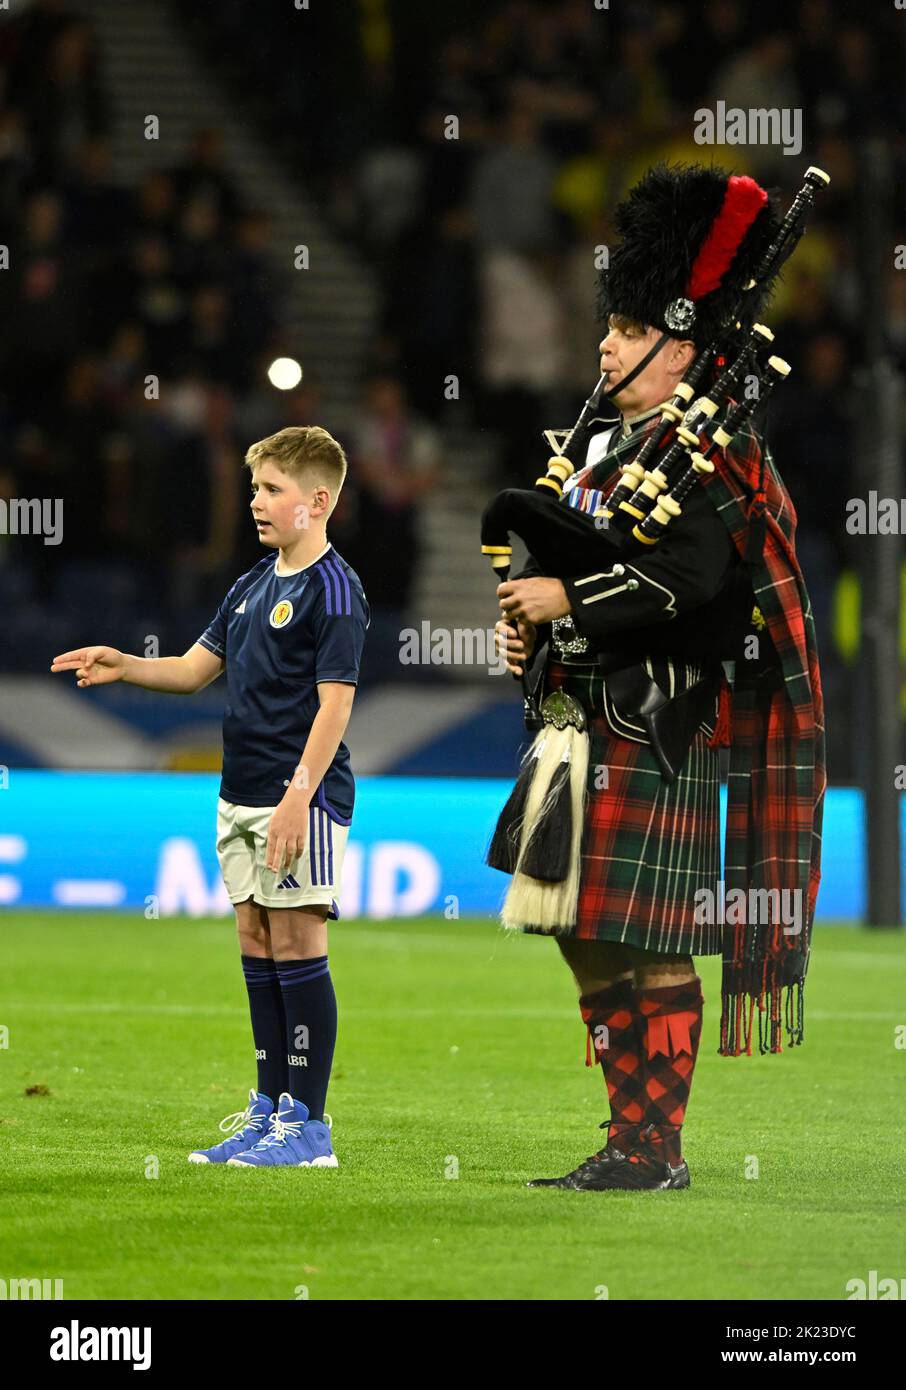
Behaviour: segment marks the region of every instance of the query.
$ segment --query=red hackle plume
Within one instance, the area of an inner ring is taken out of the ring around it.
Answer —
[[[768,198],[766,191],[750,176],[730,176],[722,207],[702,245],[691,270],[685,293],[687,298],[695,302],[719,287],[743,239]]]

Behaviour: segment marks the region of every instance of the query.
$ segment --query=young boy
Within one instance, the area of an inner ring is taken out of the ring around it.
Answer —
[[[204,688],[227,669],[228,695],[223,724],[223,767],[218,808],[217,851],[223,877],[235,911],[257,1060],[257,1088],[250,1091],[248,1109],[220,1125],[234,1130],[225,1141],[189,1154],[189,1162],[246,1166],[338,1166],[323,1113],[336,1035],[336,1003],[328,965],[326,920],[339,917],[337,900],[354,799],[354,782],[343,737],[350,715],[370,611],[359,578],[326,539],[326,523],[336,504],[348,468],[343,449],[323,428],[294,426],[252,445],[244,459],[252,474],[252,517],[268,554],[233,584],[208,628],[184,656],[146,660],[99,645],[56,656],[51,671],[75,670],[80,688],[121,680],[153,690],[188,694]]]

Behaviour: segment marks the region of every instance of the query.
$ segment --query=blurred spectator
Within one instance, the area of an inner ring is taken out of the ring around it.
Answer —
[[[715,71],[708,95],[709,105],[723,99],[728,108],[740,108],[746,111],[767,109],[802,115],[802,97],[792,64],[794,50],[791,36],[781,30],[762,29],[756,31],[750,47],[732,53]],[[780,145],[754,144],[748,147],[748,155],[756,175],[767,180],[785,178],[790,160]],[[804,141],[806,133],[804,127],[799,132]]]
[[[42,180],[51,181],[63,176],[74,163],[80,146],[87,140],[106,135],[109,121],[93,27],[86,21],[74,19],[59,30],[49,44],[43,63],[37,65],[36,80],[24,95],[37,173]]]
[[[116,495],[120,480],[116,478],[108,447],[114,431],[114,416],[104,401],[98,359],[81,353],[73,358],[67,370],[59,409],[46,412],[45,418],[60,467],[60,496],[64,498],[65,545],[59,548],[59,556],[92,558],[110,554],[125,546],[127,541],[121,508],[122,498]]]
[[[201,282],[224,279],[231,263],[221,216],[214,203],[203,197],[194,194],[183,206],[177,222],[176,243],[173,265],[175,277],[182,286],[195,286]]]
[[[399,241],[417,216],[421,197],[421,163],[414,152],[400,147],[382,145],[365,155],[358,168],[358,185],[360,208],[360,226],[368,247],[379,256],[387,254]]]
[[[156,234],[143,237],[134,244],[131,292],[127,301],[130,313],[142,326],[147,340],[150,359],[157,364],[160,372],[180,343],[180,332],[187,310],[186,297],[173,270],[173,251],[163,238]]]
[[[681,6],[658,5],[658,24],[662,46],[659,63],[674,99],[684,106],[699,104],[709,77],[727,64],[744,49],[752,6],[741,0],[711,0],[707,6],[693,12]],[[689,62],[690,45],[694,45],[695,61]]]
[[[207,128],[196,132],[186,160],[171,172],[171,179],[178,199],[183,205],[195,200],[206,201],[224,222],[230,222],[240,208],[238,196],[222,163],[222,140],[218,131]]]
[[[362,412],[352,442],[351,470],[355,475],[361,506],[361,544],[369,586],[369,601],[379,608],[390,611],[390,623],[400,621],[410,599],[421,546],[418,525],[421,500],[438,484],[442,457],[437,432],[409,411],[404,385],[390,374],[379,374],[365,383]]]
[[[852,395],[849,391],[847,342],[843,334],[829,325],[816,331],[804,346],[797,365],[797,392],[778,392],[771,402],[775,457],[792,494],[802,524],[799,542],[801,559],[817,588],[827,585],[829,574],[846,561],[845,504],[852,491],[852,455],[855,443]],[[821,564],[810,565],[806,558],[810,544],[820,540]],[[813,592],[813,604],[821,607]]]
[[[192,292],[188,320],[180,336],[180,345],[173,358],[177,371],[197,367],[207,379],[229,385],[235,390],[243,390],[247,384],[247,368],[242,345],[236,333],[228,292],[220,284],[201,284]]]
[[[234,432],[235,410],[231,392],[221,385],[199,382],[197,388],[200,415],[194,428],[187,428],[180,441],[176,457],[171,460],[165,492],[172,557],[168,572],[172,607],[193,627],[206,609],[216,604],[235,577],[232,566],[244,484],[249,481],[240,468],[241,450]]]
[[[554,221],[550,198],[557,166],[538,141],[539,124],[536,115],[524,105],[513,103],[502,125],[501,136],[478,160],[472,192],[472,211],[477,242],[482,250],[536,251],[550,248],[554,239]]]
[[[0,218],[4,227],[8,228],[13,225],[21,205],[26,181],[31,175],[32,164],[24,117],[21,111],[13,109],[0,110]]]
[[[127,226],[130,218],[130,194],[110,177],[111,153],[107,140],[91,139],[80,145],[74,167],[64,182],[66,202],[65,236],[78,262],[82,340],[97,348],[108,342],[122,313],[121,295],[128,289],[128,261],[121,251],[111,252],[111,237],[116,238],[118,230]]]
[[[482,335],[485,348],[481,359],[487,421],[499,432],[502,442],[502,470],[507,481],[524,486],[530,461],[537,458],[543,429],[562,425],[558,390],[563,384],[567,359],[563,300],[557,274],[558,264],[554,258],[522,256],[498,250],[485,255],[482,267]]]
[[[829,79],[835,65],[835,49],[836,31],[831,0],[800,0],[797,21],[798,36],[794,59],[797,80],[806,106],[823,108],[824,120],[836,118],[837,110],[830,111],[825,105],[825,93],[829,101],[833,103],[833,81]]]
[[[429,415],[438,416],[450,397],[444,392],[449,376],[456,375],[462,394],[474,393],[475,351],[480,326],[478,276],[470,216],[465,206],[447,208],[436,227],[419,226],[401,248],[400,272],[388,297],[387,329],[400,335],[408,385],[415,407]]]
[[[135,233],[156,234],[167,240],[172,236],[175,225],[178,202],[173,179],[162,170],[150,170],[142,178],[135,197],[133,215]]]
[[[59,382],[67,359],[76,347],[80,318],[80,289],[76,259],[64,235],[62,198],[47,188],[30,196],[23,207],[21,227],[10,237],[10,262],[13,269],[0,277],[0,299],[5,327],[3,347],[4,371],[7,385],[19,408],[43,401]]]
[[[237,331],[250,361],[261,351],[271,338],[280,321],[272,292],[272,274],[268,254],[271,238],[271,224],[266,215],[258,210],[249,210],[241,215],[237,221],[229,275],[233,313]]]
[[[606,116],[597,116],[590,127],[590,148],[568,160],[561,166],[553,191],[553,199],[556,206],[571,219],[573,232],[586,238],[591,236],[621,197],[629,182],[632,125],[618,113]]]
[[[132,388],[143,375],[147,362],[147,344],[143,328],[134,321],[124,320],[118,325],[112,334],[106,354],[102,361],[100,372],[104,398],[110,408],[119,416],[125,407]]]

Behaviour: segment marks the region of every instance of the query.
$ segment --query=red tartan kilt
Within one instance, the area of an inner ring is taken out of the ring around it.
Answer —
[[[720,924],[695,922],[695,891],[706,887],[716,895],[720,871],[719,758],[704,732],[697,733],[676,782],[666,783],[650,746],[615,736],[603,716],[593,714],[577,922],[573,932],[561,933],[583,939],[620,942],[659,952],[698,955],[722,952],[722,929]],[[546,689],[570,688],[570,670],[553,661],[548,666]]]

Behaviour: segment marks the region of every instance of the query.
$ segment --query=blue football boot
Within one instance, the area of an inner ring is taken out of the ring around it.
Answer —
[[[246,1167],[289,1166],[304,1166],[337,1168],[338,1160],[332,1149],[330,1129],[327,1123],[308,1119],[309,1110],[301,1101],[295,1100],[287,1093],[281,1093],[271,1131],[251,1148],[228,1159],[228,1165]]]
[[[194,1151],[187,1157],[190,1163],[226,1163],[235,1155],[250,1149],[270,1131],[274,1108],[272,1100],[267,1096],[252,1089],[249,1094],[249,1103],[246,1110],[227,1116],[220,1124],[220,1130],[229,1134],[229,1138],[210,1148]]]

